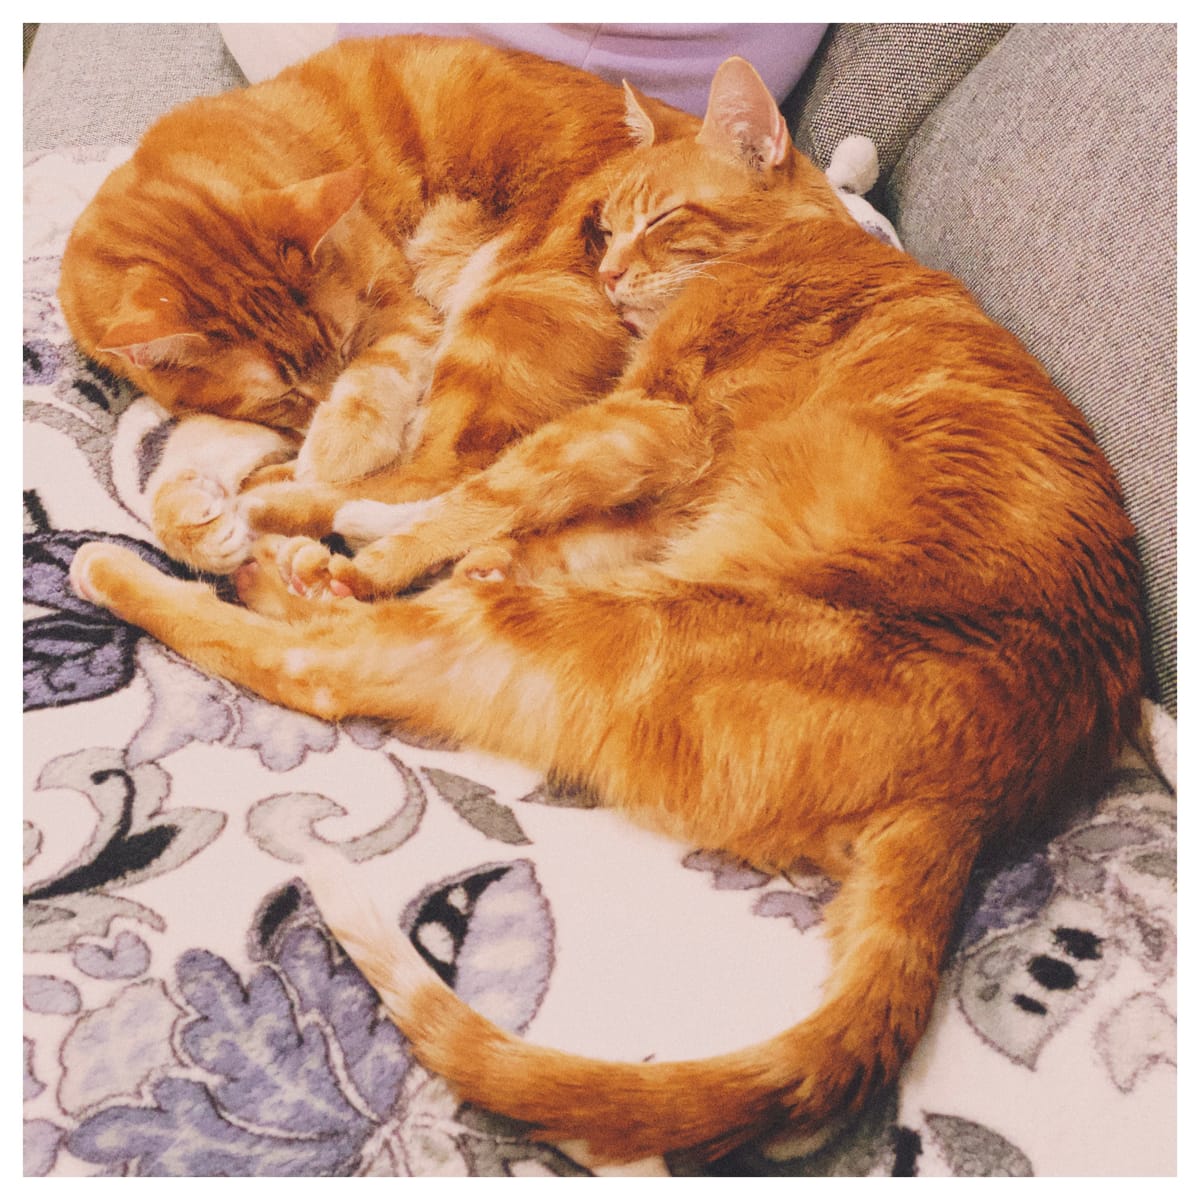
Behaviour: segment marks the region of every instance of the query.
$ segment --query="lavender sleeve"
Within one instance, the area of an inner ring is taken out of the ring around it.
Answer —
[[[588,70],[616,84],[625,79],[641,90],[697,115],[704,114],[710,82],[718,64],[731,55],[739,55],[753,64],[779,103],[794,89],[826,29],[825,24],[801,23],[755,24],[339,24],[338,37],[379,36],[395,33],[426,33],[444,36],[469,36],[502,47],[530,51],[550,59]]]

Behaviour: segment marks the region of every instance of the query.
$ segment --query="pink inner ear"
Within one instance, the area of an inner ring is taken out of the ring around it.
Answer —
[[[145,369],[171,362],[180,362],[194,358],[207,347],[207,339],[201,334],[187,329],[171,328],[161,321],[156,322],[153,318],[141,318],[119,322],[110,327],[97,349],[102,352],[120,355],[134,366]]]
[[[644,103],[644,97],[624,79],[623,86],[625,101],[625,124],[629,128],[637,146],[644,147],[652,145],[656,139],[656,131],[653,120],[647,112]]]
[[[319,245],[362,195],[366,184],[366,170],[361,166],[355,166],[276,189],[269,189],[253,193],[246,198],[247,208],[261,228],[279,238],[299,245],[311,259]]]
[[[786,124],[769,90],[751,65],[743,59],[735,57],[724,61],[714,75],[705,118],[696,142],[743,156],[750,152],[766,167],[775,167],[786,159],[791,143]]]

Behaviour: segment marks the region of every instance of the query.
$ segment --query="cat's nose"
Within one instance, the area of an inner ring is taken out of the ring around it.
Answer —
[[[598,270],[598,275],[605,287],[611,290],[626,272],[626,268],[614,264],[606,265],[602,262]]]

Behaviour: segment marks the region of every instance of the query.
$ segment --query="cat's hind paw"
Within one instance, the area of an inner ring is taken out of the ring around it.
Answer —
[[[331,566],[335,557],[326,546],[319,542],[304,537],[290,539],[285,543],[278,560],[280,576],[286,581],[293,594],[312,600],[329,596],[338,598],[350,595],[350,588],[332,575]]]
[[[239,598],[245,606],[264,615],[290,620],[309,617],[326,602],[338,601],[350,596],[350,588],[330,576],[329,566],[332,556],[323,544],[304,537],[290,538],[267,534],[256,543],[253,558],[235,572],[234,579]]]
[[[92,567],[114,557],[119,561],[119,555],[114,555],[114,547],[104,542],[93,542],[84,544],[77,549],[70,564],[68,576],[71,587],[77,596],[93,604],[103,607],[104,601],[103,590],[92,576]]]

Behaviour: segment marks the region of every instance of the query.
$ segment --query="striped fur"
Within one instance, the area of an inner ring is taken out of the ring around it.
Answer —
[[[315,863],[310,877],[333,929],[375,985],[420,1058],[471,1100],[618,1161],[697,1144],[715,1153],[756,1132],[790,1125],[806,1132],[857,1108],[896,1075],[926,1027],[956,912],[975,858],[1099,783],[1138,716],[1142,631],[1133,534],[1112,473],[1083,421],[1017,341],[981,314],[963,287],[856,229],[813,166],[779,140],[756,75],[736,59],[718,72],[702,139],[660,137],[651,113],[635,124],[653,131],[598,208],[599,276],[613,305],[641,335],[632,362],[606,398],[546,423],[430,504],[393,508],[391,533],[345,560],[304,539],[265,539],[237,579],[245,607],[223,604],[204,586],[168,578],[119,547],[87,545],[72,564],[75,588],[202,665],[275,701],[329,718],[372,714],[475,744],[582,783],[632,818],[770,869],[810,859],[841,881],[825,920],[834,963],[821,1006],[795,1028],[740,1052],[693,1062],[606,1064],[532,1046],[491,1026],[430,977],[395,929]],[[367,602],[351,594],[385,590],[455,560],[456,575],[411,598]]]
[[[271,528],[324,533],[336,504],[349,495],[395,499],[427,495],[488,462],[513,439],[595,397],[614,381],[625,363],[629,339],[594,281],[595,249],[579,232],[603,187],[600,177],[632,146],[622,91],[580,71],[466,41],[403,37],[346,41],[254,87],[194,101],[166,115],[146,133],[131,160],[113,173],[78,221],[65,252],[59,296],[70,328],[82,348],[174,412],[201,412],[308,433],[292,473],[300,483],[259,493],[259,518]],[[487,242],[490,270],[456,272],[473,286],[448,287],[440,278]],[[660,119],[692,132],[698,121],[657,104]],[[163,542],[199,553],[195,540],[159,525]]]

